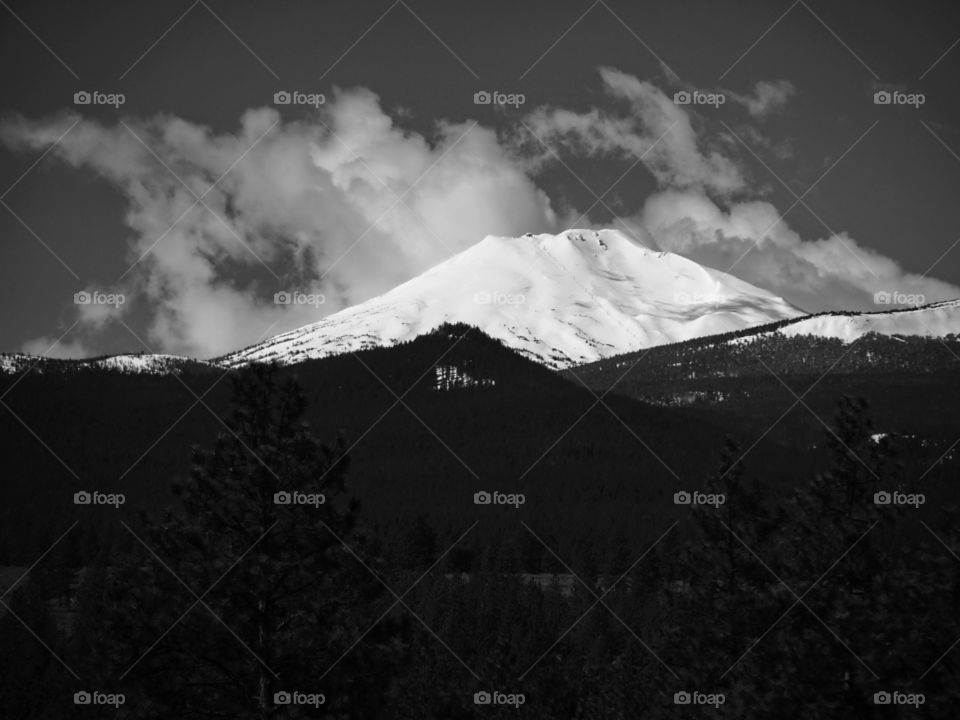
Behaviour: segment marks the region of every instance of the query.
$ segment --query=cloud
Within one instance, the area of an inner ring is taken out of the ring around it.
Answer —
[[[641,161],[663,187],[694,188],[722,195],[732,195],[747,188],[745,174],[738,164],[715,149],[705,148],[698,139],[689,114],[653,84],[611,68],[602,68],[600,72],[607,98],[615,104],[619,102],[622,107],[617,111],[597,108],[582,112],[553,108],[538,108],[525,121],[529,129],[548,146],[556,145],[568,151],[591,157],[610,156]],[[538,149],[540,162],[549,162],[551,158],[549,151]],[[528,138],[525,146],[537,148]]]
[[[90,305],[77,308],[79,338],[92,337],[112,320],[146,307],[150,317],[145,341],[153,349],[208,358],[256,341],[263,335],[294,328],[383,292],[492,233],[509,235],[558,229],[549,201],[502,146],[492,130],[472,124],[439,122],[431,139],[400,129],[382,109],[376,95],[363,88],[336,92],[317,117],[285,122],[273,108],[247,110],[234,133],[219,133],[177,117],[131,118],[110,126],[70,114],[32,122],[19,116],[0,124],[0,141],[17,150],[44,151],[75,121],[80,121],[50,152],[66,164],[95,171],[118,189],[128,201],[125,223],[132,231],[127,260],[135,268],[122,280],[102,289],[126,294],[129,302],[110,313]],[[273,304],[273,292],[293,289],[325,295],[322,307]],[[87,349],[80,343],[70,346],[79,353]]]
[[[656,86],[616,70],[600,69],[607,100],[627,101],[626,111],[595,108],[579,113],[557,108],[539,108],[526,121],[546,143],[557,143],[569,153],[597,158],[613,154],[629,161],[641,157],[662,188],[647,198],[636,198],[637,213],[619,220],[637,237],[772,291],[808,311],[835,309],[874,309],[873,294],[883,290],[924,295],[929,302],[960,296],[957,286],[904,271],[896,261],[872,251],[845,233],[806,241],[785,222],[774,205],[762,200],[767,187],[754,184],[739,160],[744,148],[725,128],[717,128],[712,145],[705,140],[706,126],[698,134],[686,109],[676,105]],[[764,118],[781,109],[796,90],[789,81],[758,82],[750,94],[727,93],[755,118]],[[789,139],[773,140],[750,125],[738,125],[736,132],[743,141],[760,147],[780,161],[792,157],[795,149]],[[673,129],[657,143],[657,138],[672,125]],[[550,161],[541,151],[539,161]]]
[[[766,201],[740,202],[724,210],[704,194],[688,191],[665,191],[649,197],[635,221],[661,249],[681,254],[703,264],[732,273],[752,284],[768,289],[809,312],[840,309],[876,310],[873,300],[874,293],[882,291],[924,295],[928,302],[959,297],[960,289],[954,285],[906,271],[895,261],[863,246],[844,232],[813,240],[804,240],[787,224],[774,206]]]
[[[715,87],[709,90],[693,83],[684,81],[667,67],[661,64],[660,69],[663,81],[669,88],[682,89],[688,92],[707,92],[724,95],[725,100],[729,100],[745,108],[750,116],[758,120],[763,120],[772,115],[784,110],[790,98],[797,94],[797,87],[787,79],[771,81],[765,80],[757,81],[751,92],[741,93],[719,87]]]
[[[796,92],[795,86],[787,80],[780,80],[776,81],[760,81],[756,83],[752,93],[740,94],[730,91],[724,91],[729,99],[745,107],[750,115],[757,119],[764,119],[773,114],[782,110],[788,101]]]
[[[51,358],[60,359],[90,357],[97,354],[80,341],[64,338],[58,342],[56,338],[43,336],[25,342],[21,348],[22,352],[34,355],[41,355]]]
[[[383,111],[378,96],[366,89],[336,90],[317,114],[286,121],[272,107],[247,110],[233,132],[220,132],[169,114],[106,125],[71,113],[33,121],[18,116],[0,122],[0,141],[10,148],[37,153],[47,150],[65,164],[100,174],[125,197],[129,272],[122,279],[84,279],[88,288],[127,295],[121,307],[68,306],[77,327],[53,352],[60,355],[88,355],[118,319],[135,328],[152,350],[209,358],[303,325],[388,290],[491,234],[510,235],[557,231],[582,219],[575,207],[556,208],[538,182],[556,159],[530,131],[562,156],[643,163],[660,187],[648,197],[621,197],[627,228],[648,242],[761,286],[808,310],[872,308],[872,294],[882,290],[925,295],[928,301],[960,296],[958,287],[912,273],[844,233],[805,240],[789,227],[743,166],[744,149],[728,132],[678,106],[654,84],[611,68],[600,69],[604,101],[586,110],[540,106],[502,134],[471,122],[438,122],[428,135],[409,132]],[[785,82],[761,83],[740,100],[757,119],[782,107],[794,88]],[[769,139],[750,125],[737,125],[737,134],[782,160],[793,152],[788,141]],[[281,289],[324,295],[323,305],[276,305],[272,296]],[[42,352],[53,343],[48,337],[25,343],[26,351]],[[74,121],[76,126],[53,146]]]

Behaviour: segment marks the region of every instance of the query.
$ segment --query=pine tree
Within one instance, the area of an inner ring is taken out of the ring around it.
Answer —
[[[66,655],[64,634],[51,611],[57,593],[54,579],[49,571],[39,565],[3,598],[3,603],[0,607],[0,704],[4,717],[17,718],[24,720],[52,720],[65,716],[71,708],[74,679],[60,662]]]
[[[422,515],[416,517],[412,525],[403,535],[401,544],[399,561],[401,566],[406,569],[428,568],[435,559],[437,551],[437,535],[433,528]]]
[[[771,554],[771,536],[780,519],[758,481],[747,478],[739,446],[727,436],[718,471],[707,479],[705,492],[715,500],[714,504],[691,506],[694,528],[688,538],[687,549],[675,560],[681,574],[664,590],[665,613],[670,619],[668,637],[670,643],[663,656],[681,677],[677,690],[698,688],[703,692],[723,692],[726,696],[725,709],[739,716],[760,701],[757,691],[766,667],[754,662],[738,664],[729,676],[724,674],[776,618],[773,588],[777,581],[764,566]]]
[[[355,647],[350,648],[386,606],[383,590],[356,558],[366,556],[365,540],[358,528],[357,507],[343,496],[346,464],[342,441],[332,449],[322,446],[301,419],[307,402],[295,381],[279,381],[276,368],[259,366],[243,372],[234,382],[234,410],[213,449],[194,451],[192,473],[173,486],[180,505],[160,515],[145,516],[124,564],[110,571],[96,619],[101,635],[96,654],[98,664],[113,659],[113,672],[122,672],[130,695],[126,708],[132,716],[265,718],[294,717],[314,709],[275,703],[275,693],[296,691],[325,697],[324,711],[331,717],[374,717],[386,689],[393,631],[390,618],[385,619]]]
[[[806,486],[798,488],[787,507],[788,522],[778,537],[777,563],[783,580],[802,600],[769,636],[763,656],[771,667],[777,667],[774,693],[797,708],[799,716],[871,715],[875,710],[871,699],[880,681],[894,682],[908,679],[889,661],[899,655],[909,656],[909,625],[911,621],[896,605],[909,587],[909,549],[897,538],[900,514],[892,508],[880,509],[874,502],[874,493],[888,482],[889,466],[882,447],[872,440],[873,430],[865,400],[846,397],[840,399],[833,426],[825,434],[831,457],[830,467]],[[790,595],[783,597],[788,606],[795,598]]]

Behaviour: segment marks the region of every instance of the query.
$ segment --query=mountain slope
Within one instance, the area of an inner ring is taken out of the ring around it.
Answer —
[[[647,250],[616,230],[570,230],[563,233],[509,238],[492,236],[383,295],[337,313],[311,325],[278,336],[220,359],[226,367],[273,359],[285,364],[377,346],[389,346],[415,338],[446,323],[462,322],[479,329],[526,356],[551,367],[566,367],[645,347],[734,330],[802,315],[801,311],[768,292],[677,255]]]
[[[775,331],[789,337],[804,335],[839,339],[845,342],[851,342],[871,332],[886,335],[942,337],[960,333],[960,298],[912,308],[870,313],[851,313],[831,312],[823,313],[787,323]]]
[[[735,436],[751,438],[769,437],[810,447],[823,441],[823,424],[835,416],[837,399],[845,395],[866,400],[877,431],[916,441],[898,445],[901,460],[910,455],[920,466],[916,478],[937,463],[956,461],[955,445],[960,429],[960,419],[954,399],[960,394],[960,374],[956,373],[960,356],[960,335],[945,332],[947,325],[940,326],[936,337],[920,333],[924,325],[935,326],[923,313],[930,313],[944,321],[959,314],[956,303],[940,303],[927,309],[863,315],[830,313],[725,335],[708,337],[629,353],[566,370],[563,374],[592,388],[596,393],[609,392],[663,407],[685,407],[705,419],[724,424]],[[867,332],[853,340],[842,340],[871,326],[893,333]]]
[[[169,354],[124,354],[86,359],[63,359],[17,353],[1,353],[0,358],[0,374],[16,374],[26,371],[42,374],[47,373],[55,373],[107,371],[125,374],[179,374],[209,370],[214,370],[218,367],[210,362]]]
[[[954,374],[960,353],[960,300],[950,300],[913,308],[872,313],[830,312],[783,320],[761,326],[664,345],[641,351],[633,351],[569,369],[567,375],[584,379],[591,387],[605,389],[615,382],[621,389],[632,381],[623,371],[636,366],[646,368],[634,380],[644,385],[647,391],[689,381],[733,377],[809,374],[816,376],[864,371],[905,376],[935,373]]]

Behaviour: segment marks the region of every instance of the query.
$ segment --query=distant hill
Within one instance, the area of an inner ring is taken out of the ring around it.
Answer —
[[[960,415],[954,399],[960,395],[960,340],[955,335],[938,338],[867,333],[849,342],[837,338],[793,334],[788,330],[803,321],[787,321],[769,326],[630,353],[564,371],[568,377],[585,383],[598,392],[612,388],[613,393],[657,405],[687,408],[706,419],[722,423],[747,435],[767,432],[785,442],[808,445],[821,441],[824,428],[820,420],[830,421],[836,397],[846,394],[868,399],[877,429],[895,436],[914,436],[946,453],[960,433]],[[840,316],[834,313],[820,316],[831,322]]]

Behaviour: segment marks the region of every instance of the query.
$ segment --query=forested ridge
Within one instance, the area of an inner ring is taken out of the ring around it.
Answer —
[[[923,716],[950,718],[959,699],[950,643],[960,636],[955,483],[957,461],[923,439],[884,433],[875,416],[888,410],[842,392],[831,398],[814,444],[760,438],[735,404],[662,406],[641,398],[598,391],[518,357],[481,333],[451,326],[412,343],[285,368],[165,376],[52,373],[21,378],[6,399],[39,438],[5,413],[3,576],[8,608],[0,619],[3,707],[10,717],[62,718],[106,711],[73,705],[73,692],[96,689],[124,695],[115,717],[252,717],[450,718],[516,715],[514,705],[475,704],[476,692],[524,700],[518,711],[535,718],[679,717],[712,710],[675,705],[676,692],[724,698],[720,712],[737,717],[834,717],[882,717],[916,710],[877,706],[874,692],[923,693]],[[73,493],[85,489],[126,495],[120,508],[73,505]],[[290,690],[325,699],[317,707],[275,704],[275,693]],[[520,506],[474,504],[480,490],[523,496]],[[276,505],[280,491],[325,496],[320,505]],[[717,505],[676,505],[681,490],[724,499]],[[924,500],[916,506],[876,504],[879,490]],[[623,381],[655,383],[638,365]],[[769,360],[792,351],[771,345]],[[582,379],[601,388],[589,367]]]

